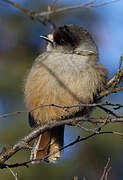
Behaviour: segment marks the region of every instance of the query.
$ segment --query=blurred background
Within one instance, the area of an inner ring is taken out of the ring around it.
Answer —
[[[52,32],[50,25],[44,25],[30,18],[20,10],[1,0],[0,3],[0,114],[22,110],[26,110],[24,103],[24,82],[27,74],[34,60],[40,53],[44,51],[46,45],[44,41],[40,39],[40,35],[46,35]],[[18,180],[27,179],[33,180],[34,179],[42,179],[47,180],[51,179],[58,180],[72,180],[75,175],[80,179],[93,180],[100,179],[105,165],[109,157],[111,157],[111,166],[112,168],[109,175],[109,179],[114,180],[123,180],[123,140],[120,136],[112,135],[102,135],[104,136],[99,136],[80,143],[73,146],[64,151],[61,159],[55,164],[47,164],[43,163],[35,165],[30,165],[29,168],[24,167],[20,167],[12,170],[18,173]],[[54,14],[50,16],[51,19],[57,26],[65,24],[74,24],[82,26],[88,30],[92,35],[99,49],[99,61],[108,68],[110,78],[117,70],[120,56],[123,54],[123,0],[101,7],[86,9],[78,9]],[[7,147],[13,144],[22,137],[27,134],[30,130],[27,119],[27,113],[19,114],[0,119],[0,148],[2,149],[3,146]],[[37,12],[47,11],[47,7],[53,3],[53,0],[20,0],[15,2],[32,11]],[[87,135],[87,133],[75,127],[66,127],[65,132],[65,144],[67,144],[75,139],[78,135],[83,136]],[[23,162],[29,159],[30,152],[25,150],[19,152],[8,161],[7,163]],[[71,6],[72,5],[78,5],[85,2],[85,0],[57,0],[55,8]],[[119,93],[111,95],[103,99],[111,101],[113,103],[123,103],[123,92],[119,92]],[[13,180],[14,178],[7,168],[3,170],[0,170],[0,179],[9,180]],[[105,129],[123,132],[123,126],[115,124],[113,125],[108,125]],[[93,113],[93,116],[104,116],[103,112],[98,109]],[[123,110],[119,110],[116,114],[123,114]],[[97,3],[102,3],[105,1],[101,0]]]

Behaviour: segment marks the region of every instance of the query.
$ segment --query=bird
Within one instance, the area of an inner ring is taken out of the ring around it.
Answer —
[[[84,107],[80,106],[75,108],[71,108],[66,110],[63,108],[58,108],[54,106],[44,106],[40,107],[41,105],[50,104],[55,104],[63,106],[68,106],[82,104],[95,103],[98,96],[100,92],[106,88],[107,76],[107,69],[103,65],[98,62],[99,57],[98,49],[92,37],[88,31],[82,27],[77,25],[68,24],[56,28],[53,33],[48,35],[48,37],[40,36],[44,39],[48,41],[46,48],[46,50],[35,59],[31,69],[29,72],[25,81],[25,101],[27,108],[29,112],[29,125],[33,128],[45,125],[53,121],[61,121],[65,117],[78,116],[85,117],[89,117],[92,111],[92,107]],[[32,149],[30,158],[33,163],[39,163],[43,160],[50,163],[54,163],[60,158],[61,154],[60,150],[64,144],[64,129],[65,125],[60,125],[62,126],[55,127],[39,135],[40,136],[36,139]]]

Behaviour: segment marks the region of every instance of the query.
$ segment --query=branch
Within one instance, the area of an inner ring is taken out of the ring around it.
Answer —
[[[56,1],[54,1],[52,5],[48,5],[48,11],[40,12],[41,13],[32,12],[24,7],[23,7],[17,3],[10,0],[2,0],[5,2],[12,5],[13,6],[20,9],[22,11],[28,16],[32,19],[34,19],[45,25],[48,24],[50,24],[50,27],[53,29],[57,28],[56,27],[54,23],[53,23],[49,17],[49,15],[51,15],[55,13],[59,13],[65,11],[82,8],[92,8],[104,6],[106,5],[120,1],[121,0],[117,0],[107,1],[103,3],[97,4],[93,4],[98,1],[96,0],[91,0],[88,2],[78,5],[77,5],[66,7],[55,9],[54,8],[54,7],[56,3]],[[44,17],[43,18],[43,19],[40,18]]]
[[[117,86],[119,87],[116,86],[121,82],[122,82],[123,78],[123,68],[121,68],[121,66],[123,62],[123,55],[122,57],[121,55],[120,60],[117,73],[110,79],[108,81],[106,87],[107,89],[106,90],[101,92],[99,95],[98,99],[101,99],[103,97],[113,93],[117,93],[119,91],[123,91],[123,87],[121,86],[122,87]]]
[[[105,6],[105,5],[120,1],[121,0],[117,0],[107,1],[101,4],[102,3],[94,5],[94,3],[98,0],[93,0],[89,1],[89,2],[78,5],[71,6],[67,7],[60,8],[49,11],[42,12],[40,13],[36,13],[35,15],[36,17],[40,17],[50,15],[55,13],[59,13],[65,11],[76,9],[83,8],[91,8]]]
[[[117,109],[123,108],[123,105],[121,104],[114,104],[107,101],[103,103],[84,104],[78,104],[67,106],[60,105],[56,104],[42,104],[33,109],[29,112],[30,111],[14,111],[16,112],[6,113],[0,114],[0,119],[15,115],[25,113],[29,113],[34,111],[40,108],[45,107],[53,107],[57,108],[68,109],[80,107],[98,107],[104,110],[104,107],[102,106],[108,106],[113,107],[114,110],[119,110]],[[116,114],[114,115],[115,114],[109,110],[107,110],[108,113],[110,111],[110,112],[111,114],[115,116],[118,117]]]
[[[17,3],[10,0],[2,0],[5,2],[19,9],[23,12],[29,17],[33,20],[34,19],[43,24],[43,25],[50,24],[50,27],[53,29],[57,28],[56,27],[54,23],[48,18],[47,17],[49,16],[47,16],[42,19],[39,17],[34,15],[37,13],[30,11],[32,10],[29,10],[22,6]],[[53,4],[52,7],[53,9]]]
[[[74,125],[78,122],[85,121],[83,122],[88,122],[84,120],[86,119],[78,118],[78,119],[73,118],[73,119],[64,120],[59,122],[54,121],[54,122],[47,124],[43,125],[45,126],[38,127],[34,129],[27,135],[19,141],[16,144],[9,148],[4,152],[0,154],[0,162],[1,166],[0,168],[3,168],[4,166],[4,162],[6,161],[17,152],[22,149],[30,149],[29,145],[27,144],[31,141],[36,138],[41,134],[44,132],[49,130],[55,127],[63,125],[72,125],[76,126]],[[123,136],[123,134],[121,133],[110,131],[112,132],[99,132],[95,131],[94,133],[86,137],[80,139],[80,138],[66,146],[65,146],[59,150],[62,150],[66,148],[75,144],[75,143],[83,141],[93,136],[101,134],[116,134],[122,136]],[[119,120],[121,122],[123,122],[123,118],[115,118],[116,119],[112,119],[108,121],[107,122],[107,123],[116,122]],[[104,120],[104,117],[102,123],[106,122],[107,119],[105,118]],[[97,123],[98,121],[99,120],[94,121]],[[90,121],[90,119],[87,120]]]
[[[28,10],[17,3],[15,2],[10,1],[12,0],[2,0],[5,2],[12,5],[13,6],[19,9],[29,16],[29,17],[33,19],[34,17],[34,13]]]
[[[42,161],[52,155],[58,152],[59,151],[61,151],[67,148],[72,146],[77,143],[84,141],[97,135],[112,134],[123,136],[123,133],[121,133],[110,131],[97,131],[99,132],[95,132],[85,137],[81,138],[80,137],[79,135],[77,138],[77,139],[65,146],[61,148],[59,149],[61,150],[56,151],[53,153],[48,155],[41,159],[30,160],[23,163],[18,164],[20,163],[18,163],[9,165],[8,164],[4,164],[5,160],[4,163],[2,160],[0,164],[0,169],[3,169],[8,167],[13,168],[21,166],[25,166],[28,167],[27,163],[28,165],[30,162],[39,160],[41,161],[42,159]],[[22,149],[22,148],[23,147],[19,148]],[[23,142],[23,139],[22,140]]]
[[[116,93],[120,91],[123,91],[123,87],[114,87],[107,90],[103,91],[99,94],[99,99],[103,98],[104,97],[113,93]]]
[[[123,54],[121,57],[120,55],[120,59],[117,73],[110,79],[108,80],[107,84],[107,88],[112,87],[116,87],[117,83],[118,84],[122,81],[123,77],[123,68],[121,68],[123,61]]]

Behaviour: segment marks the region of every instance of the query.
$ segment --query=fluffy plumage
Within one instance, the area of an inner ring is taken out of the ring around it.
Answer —
[[[93,103],[95,100],[95,98],[101,90],[105,88],[105,85],[107,77],[107,73],[106,68],[98,63],[98,53],[97,48],[89,33],[81,27],[73,25],[68,25],[61,27],[57,28],[53,34],[53,44],[48,44],[46,52],[40,55],[35,61],[30,71],[26,80],[25,89],[25,98],[28,109],[31,110],[36,107],[40,106],[40,104],[49,104],[70,105],[82,103]],[[52,153],[57,150],[63,145],[64,133],[64,126],[63,126],[52,129],[51,131],[46,132],[39,137],[36,144],[33,148],[31,158],[36,158],[41,159],[47,155]],[[80,112],[79,115],[84,116],[88,116],[91,110],[92,109],[86,108],[72,108],[67,111],[54,107],[43,107],[37,109],[31,113],[29,119],[31,126],[40,126],[53,120],[60,120],[62,116],[69,116],[78,112]],[[47,158],[47,161],[54,162],[60,157],[61,153],[58,152]]]

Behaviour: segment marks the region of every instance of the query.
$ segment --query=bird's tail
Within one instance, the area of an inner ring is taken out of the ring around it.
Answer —
[[[59,150],[63,145],[64,141],[64,125],[58,127],[57,127],[56,127],[50,130],[45,132],[39,136],[37,140],[35,142],[33,148],[31,152],[31,156],[30,159],[35,161],[32,161],[32,163],[39,163],[42,161],[40,160],[45,160],[47,162],[55,162],[59,157],[60,159],[61,153]]]

